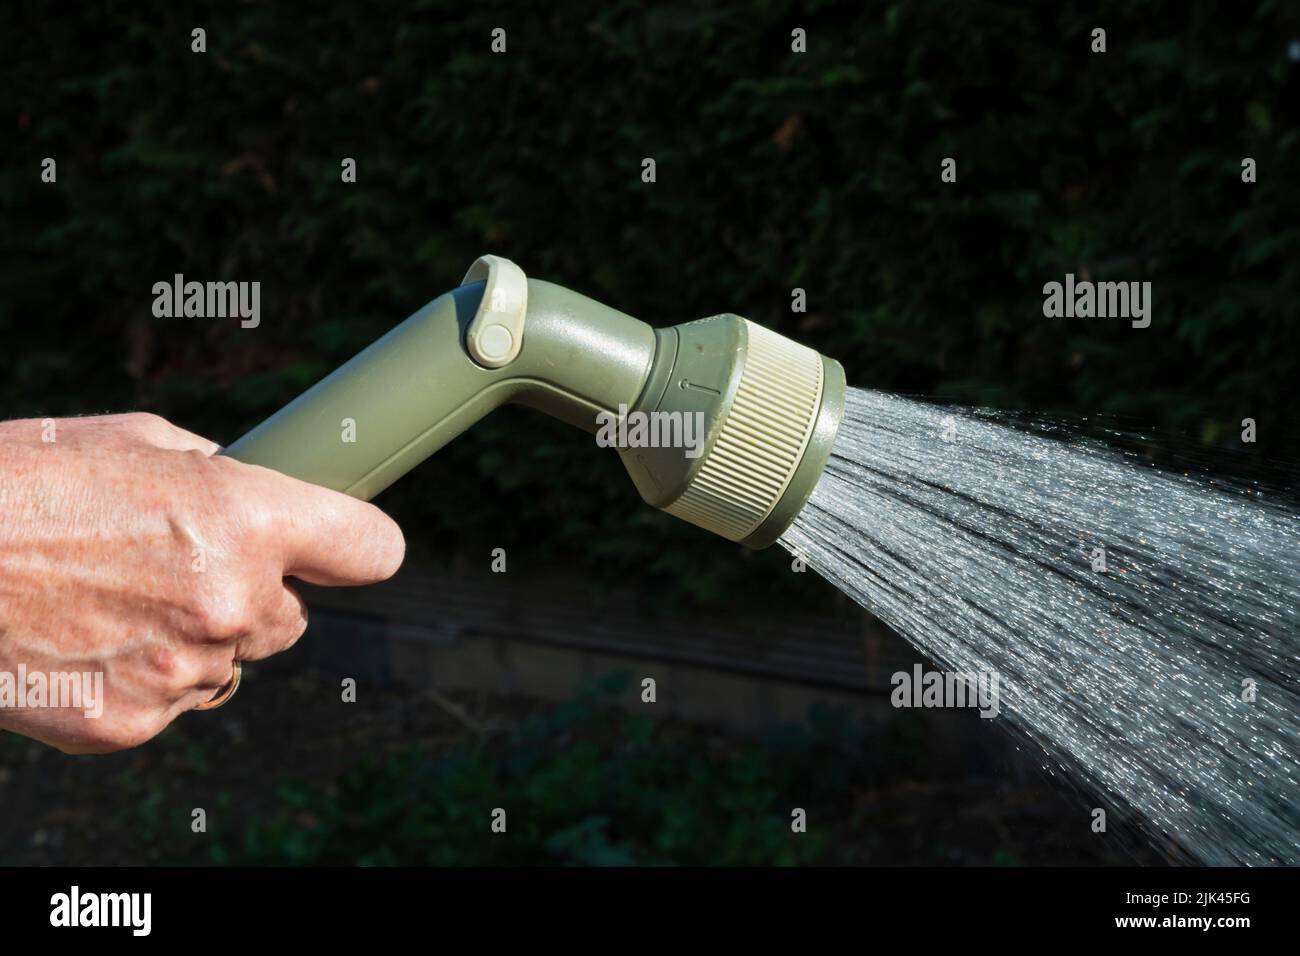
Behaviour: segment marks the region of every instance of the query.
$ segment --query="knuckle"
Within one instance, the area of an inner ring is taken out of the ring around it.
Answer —
[[[152,438],[169,433],[172,427],[168,421],[161,416],[151,412],[130,412],[117,416],[113,416],[124,430],[143,438]]]
[[[241,600],[228,596],[206,595],[201,597],[191,612],[200,637],[207,641],[219,643],[232,643],[246,637],[252,629],[246,606]]]
[[[288,650],[296,644],[306,632],[308,625],[307,616],[305,612],[286,624],[280,631],[281,638],[276,645],[276,652]]]
[[[182,670],[181,656],[175,649],[164,645],[154,645],[145,651],[146,662],[151,671],[169,683],[177,679]]]
[[[197,687],[216,688],[229,679],[229,664],[221,664],[219,654],[215,659],[211,652],[205,652],[195,648],[176,649],[165,647],[151,649],[148,656],[149,663],[160,682],[163,693],[169,700],[177,700],[192,692]]]
[[[244,661],[261,660],[292,648],[305,633],[308,626],[308,612],[305,603],[293,588],[286,585],[286,589],[292,594],[292,600],[279,600],[268,613],[257,633],[246,640],[240,642],[237,648],[236,657]]]

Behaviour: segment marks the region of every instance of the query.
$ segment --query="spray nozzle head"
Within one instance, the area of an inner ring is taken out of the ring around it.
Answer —
[[[843,412],[845,376],[839,363],[758,324],[732,314],[723,314],[660,330],[655,362],[637,408],[656,416],[691,416],[701,423],[702,439],[692,455],[675,448],[628,448],[620,451],[629,473],[645,501],[702,528],[757,549],[775,542],[802,508],[825,466]]]

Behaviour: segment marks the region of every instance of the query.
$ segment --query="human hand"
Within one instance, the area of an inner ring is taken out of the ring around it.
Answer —
[[[286,576],[322,585],[360,585],[387,579],[401,566],[405,544],[399,527],[376,507],[341,494],[216,454],[219,446],[151,414],[0,422],[0,727],[50,744],[68,753],[106,752],[136,746],[152,738],[180,714],[208,701],[231,680],[233,662],[259,660],[292,646],[306,629],[306,608]],[[20,667],[29,675],[102,675],[102,697],[75,707],[17,706],[5,697],[4,676],[9,673],[13,693]]]

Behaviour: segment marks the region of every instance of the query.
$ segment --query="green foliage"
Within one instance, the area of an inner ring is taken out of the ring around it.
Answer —
[[[827,821],[849,819],[851,794],[909,766],[921,750],[915,726],[902,719],[869,735],[838,712],[815,711],[807,727],[786,727],[757,742],[721,749],[646,717],[609,710],[609,699],[627,688],[629,676],[621,673],[585,689],[574,701],[520,726],[507,742],[491,747],[464,745],[434,757],[408,751],[382,760],[357,763],[328,788],[292,787],[283,790],[284,813],[251,824],[236,847],[220,841],[214,851],[215,862],[247,864],[488,865],[498,864],[651,865],[673,863],[701,865],[794,864],[835,861],[836,847]],[[791,831],[791,811],[797,805],[818,823],[799,835]],[[490,832],[491,814],[498,807],[507,810],[507,833]],[[845,827],[870,826],[871,820],[856,817]]]
[[[855,384],[1067,415],[1112,415],[1228,445],[1244,416],[1255,417],[1269,455],[1299,458],[1297,378],[1300,286],[1300,67],[1286,60],[1287,39],[1300,33],[1294,9],[1193,0],[1168,6],[1129,3],[853,2],[583,0],[564,4],[330,4],[283,13],[270,4],[221,5],[203,15],[118,1],[26,16],[21,2],[0,12],[1,112],[9,125],[0,183],[0,334],[7,347],[0,406],[5,416],[149,408],[226,442],[456,280],[476,255],[489,250],[658,325],[728,310],[750,315],[842,359]],[[581,556],[596,576],[650,571],[683,598],[709,602],[739,585],[788,582],[779,560],[742,566],[736,548],[643,509],[614,456],[530,412],[507,412],[460,439],[382,502],[441,549],[488,540]],[[1047,321],[1041,315],[1042,285],[1067,273],[1154,282],[1154,325],[1140,332],[1114,320]],[[228,322],[153,319],[150,286],[178,271],[197,278],[262,281],[263,326],[251,334]],[[58,187],[37,180],[43,156],[59,159]],[[1106,25],[1110,52],[1090,54],[1089,31]],[[790,315],[791,287],[808,290],[809,314]],[[939,184],[942,157],[958,158],[958,183]],[[190,29],[205,26],[209,53],[190,53]],[[1259,183],[1240,182],[1241,157],[1258,160]],[[791,27],[808,30],[808,53],[790,53]],[[494,26],[508,29],[508,53],[489,53]],[[357,158],[358,183],[340,183],[342,157]],[[640,161],[656,158],[658,183],[641,183]]]

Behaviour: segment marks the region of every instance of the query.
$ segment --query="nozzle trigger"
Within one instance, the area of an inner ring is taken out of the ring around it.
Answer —
[[[486,280],[483,296],[478,309],[467,330],[467,350],[477,363],[487,368],[501,368],[518,357],[522,344],[524,320],[526,316],[528,288],[526,276],[520,268],[508,259],[492,255],[484,255],[475,260],[460,285]]]

